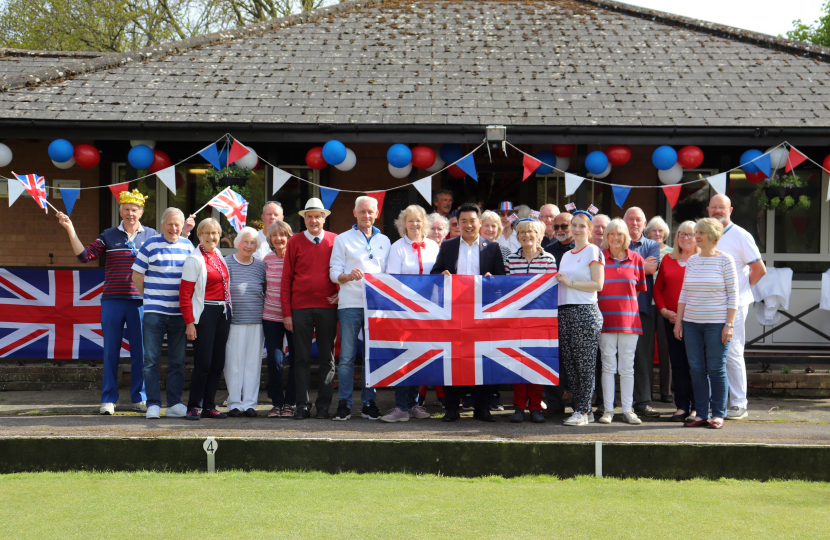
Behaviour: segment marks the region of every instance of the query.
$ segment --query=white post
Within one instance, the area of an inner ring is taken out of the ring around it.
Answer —
[[[598,479],[603,477],[602,462],[602,442],[597,441],[595,444],[595,475]]]
[[[203,448],[207,455],[207,469],[208,473],[215,473],[215,455],[218,445],[214,437],[208,437],[203,444]]]

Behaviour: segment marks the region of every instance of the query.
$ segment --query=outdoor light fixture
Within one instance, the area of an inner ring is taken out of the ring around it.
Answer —
[[[485,136],[487,143],[488,153],[489,155],[491,150],[497,150],[501,148],[507,156],[506,147],[506,126],[490,125],[485,128]]]

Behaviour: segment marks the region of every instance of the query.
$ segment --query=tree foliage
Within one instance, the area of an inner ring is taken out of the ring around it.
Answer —
[[[799,19],[793,21],[794,28],[786,33],[787,38],[823,46],[830,47],[830,0],[828,0],[822,7],[823,15],[815,22],[810,25],[805,24]]]

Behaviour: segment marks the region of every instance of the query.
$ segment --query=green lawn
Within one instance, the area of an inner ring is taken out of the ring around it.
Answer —
[[[77,473],[21,474],[0,476],[0,535],[4,538],[119,538],[195,538],[199,539],[316,538],[358,539],[513,538],[538,539],[558,536],[577,539],[594,538],[818,538],[830,535],[830,484],[798,482],[616,480],[585,477],[564,480],[548,477],[466,479],[411,475],[236,472],[178,474],[168,473]]]

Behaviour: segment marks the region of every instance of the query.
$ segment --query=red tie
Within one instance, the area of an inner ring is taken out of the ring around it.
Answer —
[[[419,274],[423,274],[423,266],[422,261],[421,250],[425,248],[425,242],[412,242],[413,251],[417,253],[419,265]]]

